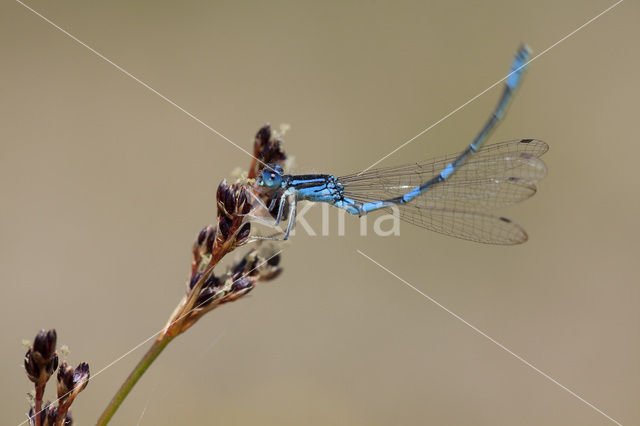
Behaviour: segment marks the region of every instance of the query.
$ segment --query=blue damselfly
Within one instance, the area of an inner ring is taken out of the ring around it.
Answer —
[[[458,154],[399,166],[375,169],[340,177],[328,174],[286,175],[280,165],[272,164],[265,166],[254,185],[259,194],[268,198],[269,203],[263,203],[259,195],[255,197],[264,210],[270,212],[269,219],[251,214],[252,217],[274,226],[289,218],[283,237],[254,237],[287,240],[295,222],[297,201],[325,202],[345,210],[350,214],[362,216],[376,210],[397,208],[401,219],[412,224],[434,231],[459,238],[490,244],[518,244],[527,240],[527,234],[520,226],[509,219],[488,212],[494,209],[516,203],[528,198],[536,192],[536,182],[546,175],[546,167],[540,158],[549,148],[545,142],[534,139],[522,139],[498,143],[482,147],[483,143],[504,115],[515,91],[522,79],[530,53],[526,46],[522,46],[517,52],[504,86],[502,96],[486,124],[465,150]]]

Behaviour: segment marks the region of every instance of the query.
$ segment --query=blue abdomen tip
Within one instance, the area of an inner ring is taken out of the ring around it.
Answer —
[[[519,84],[522,75],[525,70],[527,61],[530,59],[531,49],[527,45],[523,44],[516,53],[514,61],[511,68],[510,74],[506,81],[507,86],[512,90]]]

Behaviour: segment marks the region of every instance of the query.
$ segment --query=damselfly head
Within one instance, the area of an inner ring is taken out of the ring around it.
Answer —
[[[275,189],[281,186],[282,180],[283,170],[281,166],[276,164],[269,164],[264,168],[262,172],[259,176],[256,182],[258,186],[270,189]]]

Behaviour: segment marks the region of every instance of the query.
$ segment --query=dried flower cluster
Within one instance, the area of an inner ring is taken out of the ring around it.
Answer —
[[[25,370],[28,378],[34,383],[35,389],[34,403],[29,412],[29,420],[31,425],[38,426],[48,426],[71,425],[72,421],[70,410],[70,406],[79,393],[87,386],[90,375],[88,363],[81,363],[75,369],[69,366],[63,361],[58,369],[58,358],[56,351],[57,333],[54,329],[48,331],[41,330],[36,337],[33,344],[26,353],[24,361]],[[58,372],[57,377],[57,405],[47,402],[42,406],[43,397],[46,384],[57,368]]]
[[[217,223],[204,228],[198,235],[192,249],[191,272],[185,295],[172,314],[152,346],[124,382],[98,420],[97,425],[106,425],[141,376],[171,340],[187,330],[205,314],[220,305],[237,300],[251,291],[259,281],[272,280],[281,273],[279,253],[259,244],[250,249],[221,275],[214,274],[214,269],[225,255],[249,242],[251,227],[248,215],[253,208],[252,201],[265,195],[250,192],[255,190],[251,183],[267,164],[277,164],[282,166],[287,157],[281,148],[281,141],[272,133],[270,125],[261,128],[256,135],[254,145],[254,158],[248,173],[248,180],[230,185],[224,180],[217,188]],[[87,386],[89,379],[89,366],[84,362],[74,369],[64,362],[58,367],[58,357],[56,353],[56,331],[43,331],[37,337],[25,357],[25,367],[28,377],[35,385],[35,402],[29,413],[30,424],[34,426],[56,426],[73,424],[69,409],[76,396]],[[57,404],[46,403],[42,407],[42,400],[46,383],[57,368]]]
[[[240,261],[228,268],[226,272],[219,276],[214,274],[213,269],[225,255],[247,243],[251,230],[251,224],[246,216],[252,209],[252,195],[246,183],[236,183],[229,185],[225,180],[219,186],[217,192],[217,224],[205,227],[198,235],[192,249],[191,275],[187,285],[187,293],[168,321],[159,339],[165,336],[175,337],[185,331],[207,312],[224,303],[234,301],[251,291],[258,281],[265,281],[275,278],[281,271],[278,254],[262,247],[253,248],[246,253]],[[265,125],[257,132],[254,143],[254,157],[248,175],[250,179],[257,176],[266,164],[282,164],[287,158],[281,147],[281,141],[274,137],[269,125]]]

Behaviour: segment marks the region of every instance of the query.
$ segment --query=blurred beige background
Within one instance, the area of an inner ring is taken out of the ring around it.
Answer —
[[[349,218],[346,237],[311,237],[301,232],[285,246],[282,278],[260,286],[247,298],[215,311],[168,347],[126,401],[112,424],[407,425],[606,425],[609,420],[356,253],[360,249],[623,424],[640,424],[640,292],[637,265],[640,246],[638,156],[638,69],[639,5],[628,0],[534,62],[508,116],[491,141],[533,136],[549,142],[548,174],[533,199],[502,212],[525,226],[531,240],[518,248],[477,245],[404,225],[400,238],[359,237],[357,220]],[[0,242],[1,424],[24,421],[30,387],[22,369],[23,338],[32,339],[40,328],[57,328],[60,342],[70,346],[69,362],[88,361],[94,374],[162,327],[184,290],[192,242],[199,230],[215,218],[215,187],[237,166],[248,167],[250,158],[20,5],[9,0],[0,4],[0,195]],[[345,173],[361,170],[505,75],[517,45],[524,41],[539,53],[611,5],[612,1],[567,1],[278,3],[29,1],[29,5],[248,150],[255,132],[264,122],[292,124],[285,147],[296,159],[296,171]],[[382,163],[391,165],[461,150],[485,121],[500,92],[497,87]],[[92,424],[144,349],[140,349],[95,377],[73,406],[76,425]],[[317,227],[320,222],[319,208],[307,217]]]

